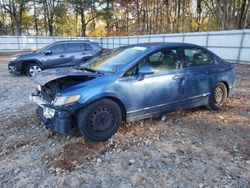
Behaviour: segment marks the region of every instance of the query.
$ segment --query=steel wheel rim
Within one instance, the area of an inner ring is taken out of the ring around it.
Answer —
[[[31,76],[33,76],[37,74],[42,71],[40,67],[36,65],[34,65],[30,67],[29,72]]]
[[[215,90],[214,94],[215,98],[215,102],[218,104],[222,104],[221,103],[223,100],[224,96],[224,92],[222,88],[221,87],[217,87]]]
[[[107,107],[100,107],[97,109],[91,114],[90,119],[90,126],[92,131],[95,132],[104,132],[110,129],[114,123],[115,122],[115,118],[113,113],[112,110]]]

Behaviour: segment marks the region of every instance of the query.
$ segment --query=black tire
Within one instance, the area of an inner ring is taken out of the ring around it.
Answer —
[[[122,112],[118,104],[112,100],[108,99],[104,99],[97,101],[85,107],[79,111],[78,116],[78,126],[81,133],[88,139],[92,141],[104,141],[111,137],[114,133],[116,133],[122,121]]]
[[[220,82],[219,82],[213,90],[209,98],[209,101],[207,106],[206,106],[207,108],[212,110],[216,110],[220,109],[224,102],[227,97],[227,92],[228,92],[226,87],[224,83]]]
[[[36,63],[31,63],[29,64],[25,67],[26,75],[32,77],[30,76],[34,76],[34,75],[42,70],[40,66]],[[32,72],[32,68],[36,68],[34,70],[36,69],[37,72],[34,74]]]

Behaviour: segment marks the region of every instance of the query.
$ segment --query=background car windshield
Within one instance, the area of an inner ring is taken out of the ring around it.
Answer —
[[[101,56],[99,56],[85,63],[81,64],[79,68],[81,69],[88,68],[94,69],[100,71],[111,72],[115,72],[120,66],[125,64],[132,60],[136,56],[143,52],[146,48],[144,47],[131,47],[127,48],[125,47],[121,47],[116,49],[115,49]]]
[[[51,44],[48,45],[44,46],[40,49],[38,50],[37,51],[37,52],[41,52],[45,50],[51,46]]]

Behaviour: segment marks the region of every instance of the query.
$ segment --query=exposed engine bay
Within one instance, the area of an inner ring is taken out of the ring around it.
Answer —
[[[95,78],[96,77],[80,76],[69,76],[61,78],[54,80],[53,80],[47,83],[43,86],[39,86],[37,89],[37,94],[44,99],[49,102],[53,101],[54,100],[56,95],[58,92],[59,91],[64,89],[70,86],[78,84]]]
[[[50,103],[55,99],[56,95],[59,91],[64,89],[70,86],[78,84],[95,78],[101,76],[100,74],[83,70],[81,70],[74,68],[67,67],[63,68],[59,68],[48,70],[43,71],[33,78],[34,82],[38,85],[36,93],[32,94],[38,96],[47,101]]]

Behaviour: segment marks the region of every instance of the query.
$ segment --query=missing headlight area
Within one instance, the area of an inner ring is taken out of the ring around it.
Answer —
[[[43,114],[45,118],[50,119],[54,117],[55,113],[55,109],[47,107],[44,107],[43,110]]]
[[[70,77],[65,77],[54,80],[47,83],[43,86],[39,85],[37,86],[37,90],[35,95],[42,97],[42,98],[50,103],[54,100],[59,91],[64,89],[70,86],[76,85],[77,84],[82,83],[89,80],[94,79],[94,77],[89,77],[85,76],[81,77],[79,76],[75,77],[69,76]]]
[[[59,96],[59,92],[70,87],[90,80],[96,77],[80,76],[67,76],[63,77],[47,82],[44,86],[37,85],[36,92],[31,94],[30,99],[38,105],[39,107],[37,111],[38,116],[42,119],[46,127],[54,131],[59,133],[64,134],[68,133],[72,124],[72,121],[75,121],[75,114],[72,106],[68,106],[74,103],[80,99],[81,95],[65,96]]]

